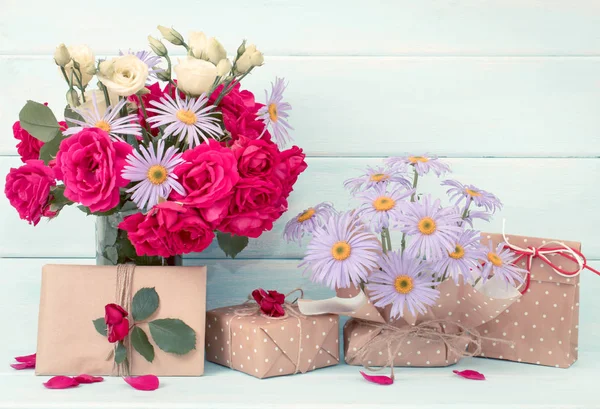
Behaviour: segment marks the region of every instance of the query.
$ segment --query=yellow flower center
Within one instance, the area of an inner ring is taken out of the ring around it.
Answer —
[[[339,241],[334,244],[331,249],[331,253],[334,259],[339,260],[337,261],[342,261],[346,259],[350,256],[351,252],[351,246],[345,241]]]
[[[106,132],[110,132],[111,130],[110,124],[103,120],[101,120],[95,123],[95,127],[101,129]]]
[[[155,185],[159,185],[163,183],[167,178],[168,174],[166,168],[160,165],[155,165],[150,167],[147,174],[148,179],[151,183]]]
[[[397,292],[403,294],[408,294],[413,288],[413,282],[412,278],[406,275],[403,275],[396,277],[394,285]]]
[[[315,213],[315,209],[314,208],[310,208],[306,210],[302,213],[302,214],[298,216],[297,221],[300,223],[304,222],[312,218]]]
[[[196,123],[197,119],[195,113],[189,110],[182,110],[184,109],[177,111],[176,115],[177,119],[184,123],[184,124],[191,125]]]
[[[449,252],[449,256],[454,259],[459,259],[463,258],[465,253],[464,248],[460,245],[457,244],[455,247],[455,251],[453,252]]]
[[[396,201],[391,198],[386,196],[382,196],[377,198],[377,199],[373,201],[373,207],[378,211],[386,211],[390,210],[395,207]]]
[[[276,122],[278,119],[278,114],[277,107],[275,103],[271,103],[268,107],[268,110],[270,118],[273,122]]]
[[[482,195],[481,193],[473,189],[470,189],[466,188],[465,191],[469,196],[474,197],[478,197]]]
[[[489,261],[495,266],[499,267],[503,265],[503,261],[502,260],[497,254],[493,252],[489,252],[487,255]]]
[[[379,173],[371,175],[370,180],[374,182],[381,182],[381,181],[389,179],[389,175],[382,173]]]
[[[420,220],[418,224],[418,228],[421,233],[426,235],[430,235],[434,233],[436,230],[436,225],[435,221],[431,218],[429,217],[425,217]]]
[[[412,156],[407,159],[413,164],[415,164],[418,162],[424,163],[429,161],[429,159],[425,157],[421,156]]]

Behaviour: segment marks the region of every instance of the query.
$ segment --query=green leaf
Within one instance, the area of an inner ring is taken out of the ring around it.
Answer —
[[[114,214],[118,212],[118,208],[115,208],[110,210],[106,212],[91,212],[89,208],[87,206],[79,205],[80,206],[76,206],[87,215],[104,216],[109,216]]]
[[[150,317],[157,309],[159,305],[159,297],[154,287],[150,288],[143,288],[137,291],[132,300],[132,315],[135,321],[139,321],[144,320]]]
[[[247,246],[249,241],[248,237],[242,236],[235,236],[228,233],[217,232],[217,238],[219,247],[223,250],[225,254],[233,259],[238,254]]]
[[[127,352],[125,347],[123,343],[123,341],[119,341],[116,347],[115,356],[115,362],[118,364],[124,362],[127,357]]]
[[[102,336],[107,337],[107,328],[106,324],[105,319],[106,318],[102,317],[92,321],[97,332],[102,335]]]
[[[131,334],[131,339],[133,348],[145,358],[149,362],[153,362],[155,354],[153,345],[149,341],[146,333],[140,328],[136,326],[133,330]]]
[[[55,138],[59,132],[59,125],[52,111],[45,105],[32,101],[28,101],[19,114],[19,120],[22,128],[29,132],[34,137],[43,142],[48,142]]]
[[[55,159],[61,143],[68,136],[65,136],[59,131],[55,137],[51,140],[43,144],[40,150],[39,160],[43,160],[46,165],[53,159]]]
[[[69,106],[67,105],[65,108],[64,113],[65,122],[66,122],[68,127],[80,126],[70,121],[72,119],[73,119],[84,122],[84,120],[82,116],[76,112]]]
[[[104,257],[109,260],[112,264],[113,265],[117,265],[118,259],[118,254],[117,249],[113,246],[106,246],[103,253]]]
[[[165,352],[181,355],[188,353],[196,347],[196,334],[194,330],[182,321],[178,319],[172,319],[158,319],[150,322],[149,327],[152,338],[158,347]]]

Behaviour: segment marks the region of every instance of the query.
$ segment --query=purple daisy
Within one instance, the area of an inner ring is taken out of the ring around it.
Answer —
[[[409,252],[390,252],[382,256],[379,262],[381,269],[371,275],[366,286],[375,307],[385,307],[391,304],[390,318],[403,317],[406,306],[413,316],[426,313],[428,306],[433,306],[438,298],[440,293],[437,289],[431,288],[440,283],[434,281],[431,273],[429,264],[418,258]]]
[[[485,264],[481,268],[481,275],[484,281],[494,276],[499,278],[509,285],[516,287],[524,282],[527,272],[527,271],[516,266],[514,263],[518,256],[513,251],[506,247],[504,242],[498,244],[495,250],[494,250],[492,242],[490,242],[488,252],[484,260]]]
[[[447,190],[447,194],[450,196],[450,200],[455,200],[455,204],[459,205],[464,201],[467,208],[472,203],[479,207],[484,207],[487,211],[494,212],[502,208],[502,203],[495,195],[472,185],[465,185],[455,180],[444,180],[441,185],[450,186],[451,188]]]
[[[346,288],[359,285],[366,280],[370,272],[378,268],[379,255],[381,254],[381,245],[376,236],[367,230],[355,213],[351,211],[332,215],[323,226],[316,226],[313,232],[313,236],[307,247],[304,259],[300,266],[306,266],[305,271],[310,268],[312,272],[311,280],[328,286],[332,288]]]
[[[405,172],[401,171],[397,168],[379,166],[373,167],[367,166],[366,172],[362,175],[358,177],[349,179],[344,182],[344,187],[349,190],[353,194],[360,191],[364,191],[381,184],[397,184],[405,187],[408,189],[412,188],[411,182],[406,179]]]
[[[265,125],[264,133],[269,125],[279,147],[283,147],[288,142],[292,140],[287,130],[294,130],[288,123],[289,112],[292,108],[290,104],[282,101],[284,91],[286,87],[282,78],[276,78],[275,83],[272,83],[272,89],[270,97],[265,90],[266,104],[257,111],[258,116],[257,120],[262,120]]]
[[[393,167],[398,167],[402,169],[407,166],[412,166],[420,177],[432,171],[438,176],[450,171],[449,166],[441,161],[435,156],[424,155],[422,156],[392,157],[387,159],[387,164]]]
[[[330,203],[324,202],[304,210],[296,216],[287,222],[284,228],[283,237],[287,242],[296,241],[301,245],[301,240],[305,233],[311,233],[319,226],[323,226],[327,219],[336,213],[336,211]]]
[[[457,284],[461,275],[466,282],[473,282],[479,274],[479,270],[480,262],[486,259],[487,252],[480,242],[480,232],[473,230],[465,230],[458,238],[455,243],[454,250],[446,253],[434,264],[434,270],[440,276],[447,274],[451,276]]]
[[[412,195],[414,190],[397,189],[389,191],[388,186],[384,184],[378,184],[373,188],[364,192],[357,196],[362,202],[357,214],[369,223],[376,233],[380,233],[382,229],[389,228],[390,224],[395,225],[402,216],[402,200]]]
[[[475,219],[480,219],[485,221],[488,222],[492,219],[492,215],[486,212],[482,211],[468,211],[466,217],[464,217],[464,221],[472,228],[473,227],[473,223]]]
[[[164,141],[159,140],[157,144],[157,151],[155,152],[153,146],[147,148],[141,144],[139,148],[140,152],[134,150],[126,159],[127,164],[122,171],[122,177],[138,184],[127,190],[128,193],[132,193],[132,199],[140,209],[151,208],[158,203],[159,197],[167,198],[173,189],[181,195],[185,196],[186,192],[182,185],[177,181],[177,177],[173,172],[174,168],[178,165],[184,162],[180,154],[175,147],[169,147],[165,153],[164,146]]]
[[[432,202],[431,195],[424,195],[420,201],[405,204],[402,214],[398,221],[398,226],[403,233],[405,233],[412,238],[408,249],[421,256],[431,260],[442,258],[448,252],[454,251],[455,244],[458,236],[463,229],[457,225],[462,220],[454,207],[442,208],[439,199]]]

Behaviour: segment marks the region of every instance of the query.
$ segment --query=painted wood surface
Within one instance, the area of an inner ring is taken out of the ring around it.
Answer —
[[[442,156],[469,157],[525,157],[600,156],[600,145],[597,138],[600,120],[596,112],[600,102],[600,58],[528,57],[278,57],[267,55],[265,64],[244,81],[243,86],[254,92],[260,102],[264,97],[264,90],[276,76],[283,76],[290,82],[285,96],[293,106],[291,121],[295,140],[310,156],[385,156],[412,153],[431,152]],[[51,56],[35,57],[0,57],[0,88],[5,96],[0,101],[0,127],[3,131],[0,141],[0,154],[15,154],[15,143],[11,135],[12,126],[27,99],[48,103],[61,119],[67,89],[56,68]]]

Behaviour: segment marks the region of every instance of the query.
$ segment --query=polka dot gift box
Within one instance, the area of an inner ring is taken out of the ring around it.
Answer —
[[[507,341],[511,343],[483,340],[481,356],[486,357],[563,368],[568,368],[577,360],[578,352],[579,310],[579,277],[577,273],[586,268],[590,269],[585,263],[585,258],[580,254],[581,244],[577,242],[510,235],[506,237],[508,243],[521,257],[518,262],[522,268],[531,271],[521,290],[524,295],[495,319],[476,328],[482,335]],[[505,241],[502,234],[490,234],[482,233],[482,243],[487,244],[491,241],[494,246]]]

